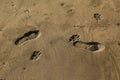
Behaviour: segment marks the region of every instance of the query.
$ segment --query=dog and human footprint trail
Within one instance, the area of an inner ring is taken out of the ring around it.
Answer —
[[[1,0],[0,5],[0,63],[0,80],[120,80],[120,53],[119,55],[120,49],[120,0]]]

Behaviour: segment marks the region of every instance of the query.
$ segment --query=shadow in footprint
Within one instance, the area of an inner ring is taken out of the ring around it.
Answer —
[[[99,48],[98,45],[92,45],[88,47],[88,50],[92,51],[96,51],[100,49]]]
[[[85,44],[90,45],[97,45],[101,43],[97,42],[84,42]]]
[[[36,38],[39,34],[39,30],[32,30],[34,31],[30,31],[26,33],[20,37],[16,39],[15,44],[16,45],[22,44],[24,42],[28,40],[30,40]]]
[[[90,46],[87,47],[87,51],[88,50],[95,52],[99,52],[104,51],[105,47],[104,45],[98,42],[87,42],[86,44]]]

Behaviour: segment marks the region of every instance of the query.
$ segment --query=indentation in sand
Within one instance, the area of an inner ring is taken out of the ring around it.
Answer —
[[[29,31],[25,33],[21,36],[16,39],[15,44],[15,45],[19,45],[29,40],[36,39],[39,35],[40,37],[40,33],[39,30],[33,30]]]

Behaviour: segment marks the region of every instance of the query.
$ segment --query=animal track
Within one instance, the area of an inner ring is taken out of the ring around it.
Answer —
[[[74,12],[75,12],[73,8],[71,8],[67,10],[67,14],[74,14]]]
[[[64,6],[66,4],[63,2],[59,5]]]
[[[39,51],[34,51],[31,56],[30,59],[30,60],[34,60],[34,61],[39,59],[39,58],[41,54],[41,52]]]
[[[20,37],[16,39],[15,44],[16,45],[22,44],[23,43],[29,40],[34,39],[37,37],[38,37],[39,33],[39,30],[34,30],[30,31],[26,33],[25,33]]]
[[[69,39],[69,42],[74,42],[79,40],[80,36],[77,34],[72,35]]]
[[[61,5],[59,6],[63,7],[67,15],[73,15],[75,13],[75,9],[74,5],[70,4],[66,4],[63,2],[59,4]]]
[[[94,15],[94,19],[98,20],[97,21],[101,19],[101,15],[99,13],[95,13]]]

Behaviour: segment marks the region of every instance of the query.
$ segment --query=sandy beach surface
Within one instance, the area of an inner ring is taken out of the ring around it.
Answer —
[[[0,0],[0,80],[120,80],[120,0]]]

